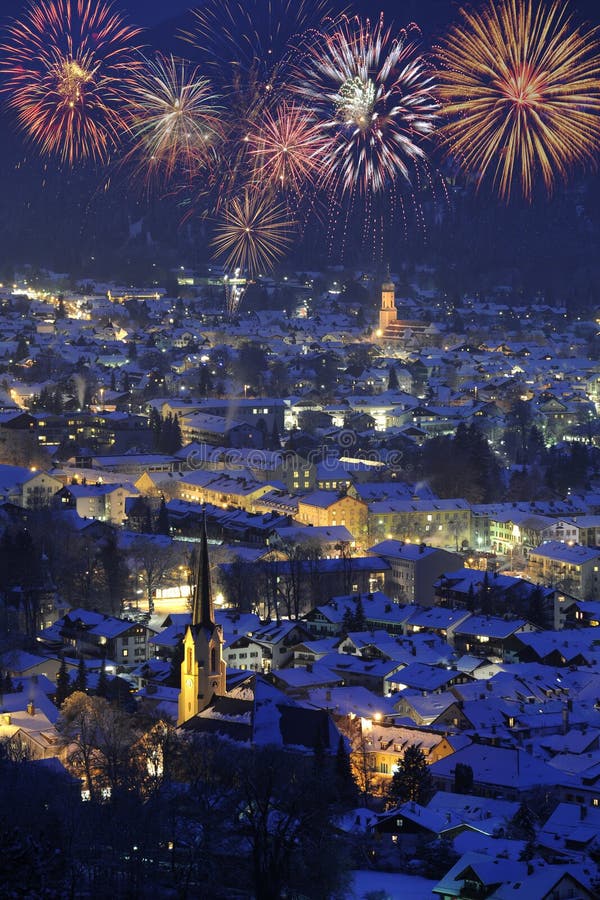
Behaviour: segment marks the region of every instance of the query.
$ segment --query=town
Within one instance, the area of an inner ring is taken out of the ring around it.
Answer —
[[[590,897],[600,891],[600,425],[600,326],[593,304],[565,305],[541,295],[517,299],[510,285],[499,284],[478,295],[450,295],[439,289],[435,267],[392,265],[391,269],[294,271],[248,283],[214,266],[173,268],[164,287],[88,281],[28,267],[0,287],[0,481],[1,753],[3,804],[15,809],[14,826],[2,842],[9,896],[74,896],[77,883],[91,896],[314,897]]]

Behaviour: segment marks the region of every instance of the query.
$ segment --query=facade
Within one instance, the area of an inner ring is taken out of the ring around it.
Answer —
[[[600,550],[596,548],[571,545],[558,541],[548,541],[530,552],[528,560],[528,576],[531,580],[554,586],[580,600],[590,600],[600,596]]]
[[[75,509],[81,518],[97,519],[117,525],[121,525],[126,519],[126,499],[137,496],[137,490],[132,486],[113,484],[96,484],[94,485],[71,485],[63,487],[57,494],[57,501],[62,509]]]
[[[47,473],[33,470],[20,466],[2,466],[0,468],[0,500],[18,505],[28,509],[37,509],[50,507],[54,495],[61,489],[62,485],[60,481]]]
[[[132,666],[145,661],[149,657],[148,642],[155,632],[144,624],[101,614],[90,610],[75,609],[40,633],[40,639],[48,643],[61,642],[63,646],[69,648],[78,655],[107,658],[120,666]]]
[[[462,566],[462,557],[458,554],[423,544],[408,544],[402,541],[385,540],[372,546],[369,551],[389,562],[389,569],[385,572],[384,592],[396,602],[407,603],[417,603],[421,606],[433,606],[435,591],[434,586],[436,581],[450,566],[454,568]]]
[[[251,512],[254,508],[254,504],[265,494],[272,490],[272,485],[256,481],[243,475],[236,476],[229,473],[218,473],[202,470],[185,473],[176,483],[177,496],[181,499],[189,502],[203,504],[207,503],[224,508],[235,507]]]
[[[368,533],[371,541],[382,541],[386,539],[399,540],[418,544],[424,542],[429,545],[456,550],[466,546],[471,546],[471,508],[465,499],[447,499],[423,500],[414,498],[409,500],[393,499],[370,502],[368,509]]]
[[[340,495],[332,491],[316,491],[306,496],[298,499],[298,520],[306,525],[321,526],[334,526],[341,525],[346,527],[359,542],[367,533],[367,504],[362,501],[346,495]]]

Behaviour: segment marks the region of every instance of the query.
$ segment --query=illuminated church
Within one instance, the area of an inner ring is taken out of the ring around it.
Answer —
[[[417,320],[398,319],[398,310],[396,305],[395,288],[388,269],[386,281],[381,285],[381,299],[379,314],[377,337],[387,344],[408,343],[422,343],[425,338],[429,337],[432,328],[424,322]]]
[[[223,627],[215,622],[211,585],[206,524],[204,520],[199,548],[198,561],[194,588],[191,623],[187,627],[183,641],[183,659],[181,665],[181,685],[178,704],[178,725],[182,724],[208,706],[213,697],[226,694],[226,664],[223,658]]]
[[[223,627],[216,622],[212,597],[206,525],[204,521],[202,530],[193,596],[192,618],[184,634],[177,724],[186,732],[218,735],[246,745],[262,744],[300,752],[315,752],[317,748],[329,755],[335,754],[341,735],[326,710],[304,707],[275,687],[271,680],[258,673],[232,672],[228,691],[226,665],[223,656]]]

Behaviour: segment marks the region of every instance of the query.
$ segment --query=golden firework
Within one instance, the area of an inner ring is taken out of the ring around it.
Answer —
[[[587,30],[576,25],[563,2],[534,4],[531,0],[489,0],[480,10],[461,9],[461,22],[453,27],[437,51],[439,94],[445,109],[446,121],[440,132],[447,149],[480,182],[489,177],[503,199],[508,200],[518,184],[524,197],[531,200],[536,183],[541,179],[549,195],[558,179],[565,179],[576,164],[594,162],[598,143],[600,103],[600,55],[597,27]]]

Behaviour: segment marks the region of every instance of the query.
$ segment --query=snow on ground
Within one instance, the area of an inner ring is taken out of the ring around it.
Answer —
[[[380,891],[385,893],[386,900],[433,900],[432,888],[439,882],[403,873],[392,873],[367,870],[357,870],[352,873],[351,887],[347,895],[347,900],[362,900],[371,892]]]

